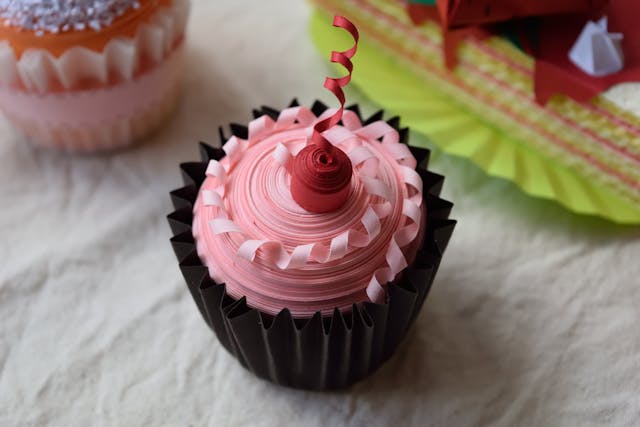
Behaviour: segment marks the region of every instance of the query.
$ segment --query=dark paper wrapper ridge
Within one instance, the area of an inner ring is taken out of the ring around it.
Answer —
[[[417,169],[424,183],[423,197],[427,207],[426,231],[414,264],[404,271],[399,281],[388,285],[386,302],[382,305],[369,302],[353,306],[351,313],[343,313],[336,309],[331,316],[323,316],[318,312],[309,319],[294,319],[286,308],[275,316],[263,313],[247,306],[245,298],[233,299],[226,292],[224,284],[217,284],[209,277],[208,270],[198,257],[192,232],[193,208],[210,159],[220,160],[226,153],[221,149],[200,142],[201,162],[184,163],[180,165],[185,186],[170,193],[175,210],[167,216],[173,235],[171,242],[181,270],[190,292],[202,316],[224,347],[246,368],[258,376],[284,386],[314,390],[323,390],[345,388],[371,374],[390,358],[418,314],[428,293],[456,222],[448,218],[453,205],[439,197],[444,177],[426,170],[430,152],[426,149],[409,147],[419,163]],[[386,121],[399,132],[401,141],[407,143],[409,129],[399,127],[399,119],[395,117]],[[266,115],[276,120],[280,111],[267,107],[252,111],[255,118]],[[231,123],[231,133],[240,138],[248,138],[247,126]],[[327,107],[317,100],[311,109],[318,117]],[[368,124],[382,119],[384,112],[380,111],[362,122]],[[227,140],[224,130],[220,128],[221,145]],[[348,107],[360,117],[358,105]],[[290,106],[299,105],[295,99]]]

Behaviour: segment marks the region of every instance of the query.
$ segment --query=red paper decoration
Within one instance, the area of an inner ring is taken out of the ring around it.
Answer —
[[[312,144],[308,145],[296,156],[293,166],[291,181],[291,190],[292,196],[297,203],[306,210],[316,213],[323,213],[337,209],[345,203],[349,195],[352,175],[352,165],[347,155],[324,138],[321,133],[340,123],[344,111],[345,97],[342,88],[350,82],[353,65],[350,59],[356,54],[359,35],[357,29],[349,20],[341,16],[335,16],[333,23],[334,27],[343,28],[350,33],[354,41],[353,47],[343,52],[332,52],[331,61],[342,65],[349,72],[346,76],[339,78],[326,78],[324,86],[334,94],[340,103],[340,107],[336,113],[316,124],[311,140]]]

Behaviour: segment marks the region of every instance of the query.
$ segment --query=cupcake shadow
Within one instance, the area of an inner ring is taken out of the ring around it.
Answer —
[[[362,381],[347,389],[327,392],[308,392],[264,383],[264,387],[284,398],[301,413],[310,412],[309,401],[324,408],[330,407],[335,421],[347,419],[368,425],[390,425],[400,420],[407,425],[424,425],[424,419],[411,419],[416,414],[437,413],[441,416],[448,411],[458,411],[461,406],[478,408],[474,415],[482,414],[484,404],[488,402],[494,413],[504,412],[510,400],[499,397],[515,395],[521,386],[522,373],[534,361],[526,342],[515,345],[502,335],[504,329],[499,324],[506,315],[501,314],[510,309],[507,303],[498,296],[474,295],[471,290],[469,297],[462,297],[450,279],[442,277],[437,282],[421,313],[396,352],[382,367]],[[479,282],[478,288],[484,288]],[[483,303],[477,303],[480,297]]]
[[[311,397],[331,406],[344,399],[357,399],[356,409],[358,416],[380,425],[382,420],[405,419],[407,411],[414,412],[416,408],[430,407],[435,408],[450,402],[465,402],[471,405],[479,405],[488,401],[508,403],[508,399],[498,399],[499,396],[515,395],[521,386],[520,382],[522,372],[535,363],[535,352],[531,350],[525,333],[509,336],[505,331],[503,320],[514,307],[498,295],[482,291],[491,288],[488,283],[477,283],[463,291],[456,284],[462,278],[457,276],[454,269],[445,266],[424,306],[421,313],[394,355],[375,372],[360,382],[345,390],[326,392],[311,392]],[[275,386],[284,394],[306,393]],[[303,403],[308,400],[298,396]]]
[[[500,297],[485,297],[482,306],[453,308],[457,305],[455,292],[449,291],[434,295],[427,302],[422,313],[397,352],[379,371],[354,387],[353,391],[374,405],[390,398],[388,391],[393,390],[393,399],[408,400],[416,404],[431,397],[439,401],[449,398],[467,400],[487,393],[499,382],[506,391],[518,385],[510,381],[516,378],[527,356],[527,346],[508,346],[499,339],[496,321],[490,314],[502,311]],[[435,313],[433,307],[437,305],[444,309]],[[447,314],[444,307],[448,307],[453,311]]]

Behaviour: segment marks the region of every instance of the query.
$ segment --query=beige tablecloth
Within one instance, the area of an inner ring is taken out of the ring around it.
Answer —
[[[218,124],[249,121],[251,108],[263,104],[284,108],[293,95],[307,105],[316,97],[335,103],[322,87],[323,77],[332,70],[315,51],[307,35],[308,4],[298,1],[194,1],[188,40],[186,92],[176,117],[148,142],[129,151],[99,156],[78,156],[31,149],[0,119],[0,425],[110,426],[161,425],[177,426],[264,425],[381,425],[509,425],[640,425],[640,231],[568,213],[553,203],[528,198],[510,183],[490,178],[465,161],[434,154],[433,169],[446,175],[445,195],[456,203],[453,215],[460,221],[430,296],[404,347],[377,374],[346,392],[310,393],[277,387],[251,376],[226,353],[201,319],[182,280],[168,241],[170,233],[164,217],[171,210],[168,191],[181,185],[178,163],[197,159],[197,140],[216,141]],[[364,111],[371,114],[375,108],[351,89],[348,98],[362,103]]]

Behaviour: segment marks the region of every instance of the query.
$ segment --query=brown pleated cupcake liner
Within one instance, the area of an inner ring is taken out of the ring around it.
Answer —
[[[321,390],[345,388],[371,374],[392,356],[419,312],[429,291],[456,223],[449,218],[453,204],[439,197],[445,177],[426,170],[430,151],[422,148],[409,147],[418,162],[417,171],[423,179],[423,196],[427,214],[426,231],[413,265],[406,269],[395,283],[388,284],[386,302],[382,304],[367,302],[353,306],[351,312],[343,313],[336,309],[331,316],[322,316],[319,311],[309,319],[295,319],[286,308],[273,316],[248,306],[245,298],[235,299],[226,294],[225,285],[213,282],[197,254],[192,232],[193,208],[210,159],[220,160],[225,154],[223,149],[200,143],[202,161],[180,164],[185,186],[170,193],[175,211],[167,217],[174,236],[171,241],[181,271],[196,304],[205,321],[215,333],[221,343],[246,368],[258,376],[278,384],[302,389]],[[408,129],[399,127],[399,119],[395,117],[386,121],[399,132],[402,143],[407,143]],[[381,120],[384,114],[382,110],[363,121],[357,105],[348,108],[360,116],[363,125]],[[267,106],[253,112],[255,118],[266,115],[276,118],[280,112]],[[231,133],[240,138],[248,138],[247,127],[231,123]],[[311,110],[318,116],[328,107],[316,100]],[[220,127],[221,145],[228,139]],[[295,99],[290,106],[299,105]]]

